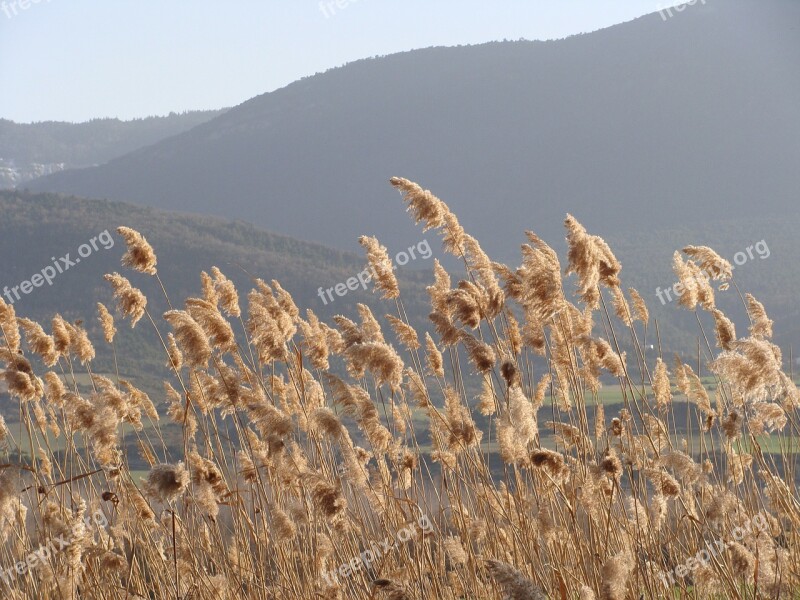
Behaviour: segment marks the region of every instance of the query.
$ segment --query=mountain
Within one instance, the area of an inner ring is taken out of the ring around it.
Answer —
[[[343,290],[363,269],[364,257],[264,231],[249,224],[204,216],[174,213],[122,203],[16,191],[0,191],[0,256],[10,257],[0,263],[0,292],[7,303],[12,301],[18,316],[30,317],[46,325],[57,311],[69,320],[83,320],[94,341],[102,338],[95,316],[96,301],[112,307],[111,290],[102,275],[118,270],[148,295],[148,307],[155,320],[169,308],[157,280],[125,270],[119,263],[125,246],[114,230],[124,224],[142,232],[157,250],[159,275],[174,306],[200,293],[200,272],[217,265],[239,288],[243,309],[254,279],[277,280],[291,293],[302,311],[309,308],[328,323],[335,314],[355,315],[358,301],[370,305],[378,316],[393,311],[392,303],[382,302],[368,290]],[[698,332],[695,315],[679,308],[674,296],[664,292],[672,287],[671,261],[674,250],[693,244],[709,244],[735,265],[736,286],[717,294],[718,305],[737,323],[739,335],[745,335],[746,315],[735,287],[762,300],[775,323],[776,341],[789,357],[790,347],[800,345],[800,315],[795,292],[800,286],[800,261],[796,261],[796,233],[800,228],[800,213],[779,217],[720,221],[711,232],[700,223],[654,233],[644,232],[608,237],[610,245],[623,264],[622,285],[638,289],[654,317],[641,343],[660,345],[665,356],[677,351],[692,356],[697,350]],[[415,271],[410,264],[398,270],[404,308],[418,331],[430,330],[428,297],[424,287],[432,281],[430,270],[434,256],[444,261],[436,234],[416,232],[425,244],[416,246]],[[117,341],[123,373],[155,383],[164,370],[159,342],[146,318],[132,331],[122,323]],[[98,352],[99,368],[110,370],[114,367],[107,352]],[[464,268],[451,262],[454,285]],[[707,315],[699,315],[709,335],[714,326]],[[510,250],[525,238],[521,232],[507,243]],[[567,278],[565,288],[569,295],[575,284]],[[404,249],[390,248],[391,257]],[[625,349],[630,344],[623,338],[620,342]],[[561,250],[562,269],[567,263]],[[519,256],[510,265],[519,265]]]
[[[391,309],[374,294],[370,286],[336,291],[336,284],[345,284],[364,269],[364,257],[270,233],[242,222],[232,222],[210,217],[176,214],[143,207],[48,194],[33,194],[17,191],[0,191],[0,256],[7,257],[0,264],[0,292],[7,303],[11,301],[18,316],[38,320],[49,330],[50,320],[57,311],[70,321],[82,320],[97,348],[96,368],[110,372],[114,365],[96,318],[96,302],[103,302],[113,311],[111,288],[102,275],[116,271],[128,277],[148,297],[148,309],[165,336],[169,328],[159,317],[170,308],[156,279],[126,269],[119,263],[126,246],[115,230],[121,224],[141,231],[158,253],[158,273],[174,306],[180,307],[187,297],[201,294],[200,273],[216,265],[236,284],[244,311],[247,292],[254,287],[254,279],[277,280],[293,295],[302,312],[310,308],[322,319],[330,323],[334,314],[357,315],[355,304],[361,302],[371,305],[380,316]],[[159,392],[158,376],[165,372],[163,351],[146,316],[132,331],[126,322],[118,322],[117,349],[123,374],[153,385],[147,390]],[[431,273],[398,269],[398,278],[403,287],[404,303],[416,328],[424,326],[427,314],[425,286],[433,279]],[[432,269],[432,253],[422,252],[417,261]],[[323,290],[333,288],[332,302]]]
[[[173,113],[165,117],[151,117],[126,121],[115,119],[95,119],[85,123],[43,122],[20,124],[0,118],[0,189],[17,187],[34,178],[66,169],[92,166],[102,164],[135,150],[184,132],[225,112],[224,111],[195,111],[179,114]]]
[[[749,218],[795,211],[800,173],[800,118],[796,109],[800,95],[800,3],[793,0],[718,0],[691,6],[669,18],[654,14],[600,31],[556,41],[495,43],[471,47],[431,48],[356,62],[300,81],[255,98],[190,131],[93,168],[60,172],[33,182],[31,188],[242,219],[290,236],[352,250],[358,234],[377,234],[385,243],[403,246],[418,240],[386,180],[397,174],[418,181],[448,202],[466,226],[491,253],[510,259],[508,242],[524,228],[534,229],[550,242],[561,238],[564,213],[573,213],[591,230],[604,233],[678,228],[689,221],[712,226],[721,217]]]
[[[124,270],[119,264],[125,246],[114,230],[123,224],[144,233],[157,252],[159,273],[172,303],[179,306],[186,297],[200,294],[200,272],[217,265],[239,288],[243,306],[254,279],[277,280],[292,294],[301,310],[309,308],[328,323],[336,313],[354,317],[358,301],[370,305],[378,316],[393,311],[391,303],[382,302],[370,291],[344,289],[363,268],[364,257],[271,233],[245,223],[204,216],[174,213],[122,203],[16,191],[0,191],[0,256],[10,257],[0,263],[0,292],[6,302],[13,300],[17,314],[47,323],[57,311],[70,320],[84,320],[94,340],[102,338],[95,317],[96,301],[112,306],[111,291],[102,274],[120,270],[148,295],[150,312],[156,320],[168,307],[157,280]],[[688,245],[709,244],[734,263],[736,283],[743,292],[755,293],[775,321],[776,340],[789,356],[790,347],[800,345],[800,315],[795,292],[800,286],[800,261],[796,261],[796,233],[800,228],[800,213],[783,216],[721,221],[711,231],[700,222],[669,230],[608,236],[608,242],[623,264],[622,282],[625,287],[634,287],[641,293],[654,318],[642,343],[660,345],[664,353],[696,353],[698,334],[696,316],[678,307],[675,296],[664,293],[674,282],[671,266],[673,252]],[[428,296],[424,288],[431,280],[432,257],[443,259],[437,233],[415,231],[417,259],[398,269],[404,307],[412,324],[419,330],[430,330]],[[127,373],[154,378],[163,371],[161,352],[149,324],[145,319],[132,331],[123,324],[117,343]],[[747,319],[735,288],[717,294],[718,305],[739,325],[739,334],[744,336]],[[21,285],[54,264],[76,263],[37,287]],[[508,254],[517,253],[510,266],[520,265],[518,245],[526,240],[521,230],[507,240]],[[450,262],[454,285],[463,274],[463,266]],[[408,251],[408,246],[389,247],[390,257]],[[714,328],[706,315],[700,315],[707,332]],[[575,287],[569,277],[564,285],[569,295]],[[564,249],[558,245],[563,269],[566,265]],[[99,360],[101,368],[112,369],[110,361]]]

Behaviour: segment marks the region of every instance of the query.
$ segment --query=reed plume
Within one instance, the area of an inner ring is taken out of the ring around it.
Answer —
[[[122,264],[134,270],[145,274],[156,275],[157,258],[153,249],[141,233],[127,227],[119,227],[116,232],[122,236],[128,249],[122,258]]]

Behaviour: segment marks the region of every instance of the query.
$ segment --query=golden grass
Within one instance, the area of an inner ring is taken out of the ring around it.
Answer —
[[[148,396],[115,374],[93,374],[94,346],[81,326],[56,317],[50,333],[0,303],[5,380],[22,418],[15,428],[0,427],[8,458],[0,468],[0,566],[4,598],[414,599],[645,598],[790,598],[800,589],[796,455],[800,392],[782,370],[781,352],[771,341],[772,323],[754,297],[741,298],[751,317],[749,336],[738,337],[716,305],[711,280],[736,284],[711,249],[690,247],[675,257],[675,270],[684,285],[683,309],[709,311],[715,319],[719,351],[703,330],[704,354],[687,364],[641,351],[652,324],[641,296],[621,289],[621,266],[606,243],[568,215],[568,264],[532,232],[517,270],[492,262],[442,201],[408,180],[393,178],[417,221],[441,233],[445,249],[463,261],[466,270],[457,282],[437,263],[431,293],[432,338],[411,329],[386,251],[375,238],[361,238],[390,313],[391,332],[363,305],[356,320],[343,316],[326,325],[309,310],[303,314],[277,282],[256,281],[243,315],[238,292],[218,269],[202,275],[203,293],[158,319],[147,310],[147,299],[123,274],[108,274],[123,320],[157,330],[173,375],[165,384],[163,409],[158,412]],[[156,253],[138,231],[120,229],[128,247],[123,264],[159,282]],[[122,430],[151,468],[146,474],[132,470],[121,446]],[[13,567],[59,537],[70,543],[18,572]],[[116,325],[104,306],[99,311],[106,351],[115,353]],[[731,546],[684,570],[688,560],[717,540]],[[699,360],[715,377],[711,392],[695,372]],[[570,299],[561,273],[574,274],[577,302]],[[167,443],[164,424],[180,427],[180,443]],[[765,524],[738,535],[754,518]],[[690,411],[674,409],[688,400]]]

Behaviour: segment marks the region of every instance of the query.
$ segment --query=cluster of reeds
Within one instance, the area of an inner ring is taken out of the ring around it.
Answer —
[[[48,332],[0,301],[1,360],[9,394],[19,402],[19,434],[0,426],[8,461],[0,466],[0,583],[3,598],[403,599],[656,598],[791,598],[800,587],[800,517],[794,465],[800,396],[772,339],[772,322],[753,296],[742,297],[750,317],[748,337],[738,337],[733,324],[715,305],[713,282],[732,282],[731,266],[706,247],[691,247],[675,255],[674,269],[684,288],[682,307],[713,316],[717,348],[701,327],[703,351],[696,367],[643,350],[651,320],[641,295],[621,288],[620,265],[608,245],[569,215],[565,221],[569,254],[565,268],[552,248],[531,232],[517,270],[492,261],[442,200],[406,179],[392,178],[417,222],[441,233],[445,250],[463,261],[466,273],[456,284],[437,261],[430,291],[432,335],[411,328],[387,251],[374,237],[360,239],[376,275],[375,286],[391,308],[386,332],[370,309],[360,304],[356,321],[341,315],[326,325],[310,310],[302,312],[278,282],[255,281],[243,313],[235,286],[218,268],[202,275],[202,294],[154,319],[143,294],[121,273],[108,274],[121,320],[158,331],[172,375],[157,403],[128,380],[92,373],[95,348],[82,325],[55,316]],[[142,276],[158,278],[155,252],[140,233],[120,227],[128,249],[122,263]],[[107,307],[97,306],[106,348],[116,356],[117,323]],[[132,473],[123,440],[133,437],[150,469],[144,476]],[[70,545],[17,570],[22,560],[60,535]],[[676,569],[716,539],[728,548],[687,569]],[[624,402],[607,415],[599,394],[613,382]],[[171,447],[162,436],[165,421],[179,425],[183,441]],[[358,558],[388,539],[393,543],[368,561]],[[702,367],[717,377],[712,393],[699,376]],[[733,534],[758,516],[768,526]],[[91,386],[79,385],[78,374],[88,374]],[[675,407],[688,403],[682,419]],[[100,525],[88,515],[105,514]]]

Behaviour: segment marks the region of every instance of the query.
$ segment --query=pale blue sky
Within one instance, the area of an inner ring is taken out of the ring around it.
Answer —
[[[552,39],[602,28],[662,9],[658,0],[338,0],[345,8],[324,13],[318,0],[13,0],[0,0],[0,117],[23,122],[46,120],[82,121],[94,117],[130,118],[186,110],[233,106],[259,94],[281,87],[299,78],[361,58],[436,45],[472,44],[501,39]]]

